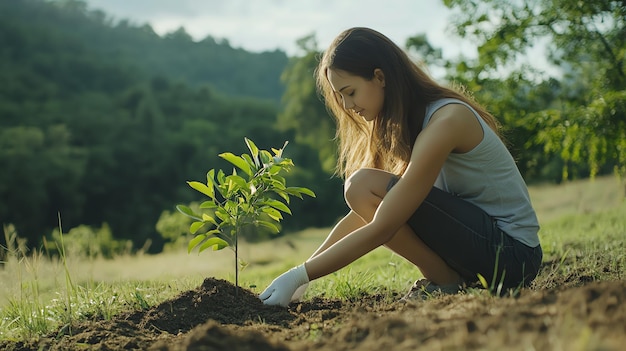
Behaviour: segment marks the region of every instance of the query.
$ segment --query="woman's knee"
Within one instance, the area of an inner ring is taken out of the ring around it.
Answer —
[[[369,210],[374,209],[379,205],[386,192],[386,183],[390,177],[386,172],[374,169],[360,169],[352,174],[346,181],[344,187],[344,197],[347,205],[354,211],[358,213],[365,209]]]

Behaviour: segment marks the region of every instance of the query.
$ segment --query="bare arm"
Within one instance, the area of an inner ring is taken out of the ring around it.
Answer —
[[[322,252],[309,259],[305,264],[309,279],[313,280],[342,268],[372,250],[390,240],[400,227],[404,224],[420,205],[430,191],[449,153],[453,151],[465,151],[470,149],[482,139],[482,130],[476,119],[468,109],[459,105],[449,105],[440,109],[433,117],[427,128],[422,131],[415,142],[410,162],[407,169],[399,181],[388,193],[379,206],[372,222],[354,231]]]
[[[342,218],[333,229],[330,234],[320,247],[311,255],[311,259],[312,258],[318,255],[326,250],[331,246],[344,237],[346,233],[350,233],[362,227],[365,223],[357,214],[352,211],[350,211],[347,215]]]

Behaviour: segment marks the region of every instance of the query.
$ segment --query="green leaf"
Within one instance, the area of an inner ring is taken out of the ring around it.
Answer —
[[[241,157],[248,163],[250,167],[254,172],[258,171],[258,167],[256,164],[248,154],[242,154]],[[256,162],[258,162],[257,160]]]
[[[205,223],[201,221],[195,221],[197,222],[193,222],[190,226],[190,229],[189,229],[192,234],[195,234]]]
[[[188,245],[188,254],[206,238],[206,234],[199,234],[190,241]]]
[[[271,191],[272,191],[276,193],[283,192],[285,192],[286,188],[284,185],[280,184],[272,184],[272,186],[268,189],[266,190]]]
[[[225,174],[222,169],[218,170],[217,176],[216,178],[219,184],[223,184],[225,181]]]
[[[227,177],[228,181],[233,181],[237,187],[233,189],[235,189],[241,191],[246,191],[250,189],[248,182],[243,178],[237,175],[232,175]]]
[[[294,164],[292,160],[288,158],[284,158],[280,161],[279,165],[284,168],[286,169],[284,170],[289,170]]]
[[[231,218],[228,212],[223,208],[218,208],[215,213],[216,216],[223,222],[231,223],[230,222],[230,220]],[[226,205],[227,205],[231,202],[229,200]]]
[[[200,204],[199,208],[204,209],[210,209],[218,207],[214,200],[210,200],[212,201],[205,201],[201,204]]]
[[[212,237],[208,239],[199,247],[199,252],[201,252],[211,247],[213,251],[217,251],[230,246],[229,245],[225,240],[217,237]]]
[[[281,213],[277,210],[271,207],[267,206],[261,209],[262,212],[265,213],[271,218],[276,221],[279,221],[284,218],[283,217]]]
[[[217,187],[217,188],[220,194],[223,198],[225,198],[229,197],[228,190],[228,184],[229,183],[225,182],[221,184]]]
[[[226,197],[230,197],[232,196],[232,192],[237,189],[237,185],[235,181],[231,178],[233,176],[229,176],[225,179],[227,179],[227,184]]]
[[[268,166],[269,165],[273,162],[273,158],[271,154],[267,151],[265,150],[261,150],[260,153],[260,158],[264,166]]]
[[[481,284],[485,289],[489,289],[489,286],[486,280],[482,275],[478,273],[477,276]]]
[[[263,202],[261,203],[275,208],[286,213],[291,214],[291,211],[287,205],[280,201],[278,200],[270,199]]]
[[[251,205],[242,199],[241,203],[239,205],[238,212],[240,215],[241,216],[245,214],[247,215],[248,214],[251,212],[250,209]]]
[[[272,148],[271,149],[274,153],[276,157],[282,157],[282,154],[284,150],[288,143],[286,140],[282,148],[278,149]]]
[[[210,187],[200,182],[194,181],[188,181],[187,183],[194,189],[213,199],[215,198],[214,193],[214,189],[212,186]]]
[[[258,160],[259,150],[255,143],[251,140],[246,137],[244,139],[247,146],[250,151],[252,156],[254,160],[254,164],[255,164],[257,168],[260,167],[259,158]]]
[[[275,176],[283,170],[283,169],[284,168],[277,164],[273,164],[270,168],[269,171],[271,175]]]
[[[288,205],[290,203],[290,199],[288,194],[285,191],[281,190],[274,190],[275,193],[285,200],[285,201]],[[303,197],[299,194],[295,196],[299,196],[301,198]]]
[[[280,230],[275,224],[268,221],[266,221],[258,220],[256,223],[258,226],[267,228],[268,229],[274,234],[276,234],[280,232]]]
[[[217,156],[219,156],[239,168],[251,178],[253,174],[249,164],[241,157],[233,154],[229,152],[225,152],[227,153],[222,153]]]
[[[273,175],[271,180],[272,186],[278,188],[282,190],[286,189],[285,185],[286,183],[286,181],[284,177],[276,175]]]
[[[215,171],[216,170],[212,169],[208,171],[206,176],[207,180],[207,183],[206,183],[208,187],[213,188],[215,185],[215,179],[214,181],[215,175]]]
[[[316,197],[315,193],[311,190],[307,188],[301,187],[289,187],[285,190],[290,194],[298,196],[295,194],[304,194],[314,198]]]
[[[202,220],[199,215],[194,212],[189,207],[182,205],[177,205],[176,208],[178,211],[187,216],[193,219],[198,221],[202,221]]]
[[[205,214],[202,215],[202,221],[205,223],[209,223],[213,224],[217,226],[218,225],[215,219],[211,216],[205,213]]]

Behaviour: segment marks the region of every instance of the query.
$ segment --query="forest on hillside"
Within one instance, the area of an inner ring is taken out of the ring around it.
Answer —
[[[209,37],[195,42],[183,28],[160,37],[147,25],[136,26],[127,21],[112,21],[105,13],[88,9],[80,0],[4,0],[0,2],[0,217],[6,232],[10,223],[31,248],[41,246],[59,225],[66,231],[77,227],[108,228],[116,240],[129,240],[135,250],[147,245],[148,252],[159,252],[167,242],[185,234],[179,229],[165,229],[157,224],[176,210],[174,206],[201,200],[185,181],[204,179],[207,169],[230,167],[216,155],[227,150],[236,154],[246,152],[244,137],[250,138],[262,148],[280,147],[289,139],[286,154],[297,164],[287,181],[314,190],[318,198],[292,201],[293,216],[283,221],[283,234],[306,227],[331,225],[346,209],[341,196],[341,181],[331,176],[334,163],[334,127],[315,91],[312,72],[320,51],[313,35],[298,42],[307,54],[293,58],[280,51],[253,53],[231,47],[227,41]],[[439,50],[418,33],[403,44],[429,64],[444,68],[447,81],[463,84],[502,122],[507,140],[525,178],[530,182],[554,182],[612,172],[623,174],[626,166],[626,38],[624,1],[601,0],[576,8],[559,0],[522,2],[527,7],[488,2],[444,0],[445,4],[461,12],[454,20],[458,35],[478,44],[478,58],[443,59]],[[519,67],[504,77],[492,74],[526,50],[532,42],[548,37],[550,61],[562,68],[562,77],[549,77],[529,66]]]
[[[282,52],[249,53],[209,38],[194,43],[182,29],[159,38],[148,26],[134,27],[123,21],[113,24],[101,11],[89,11],[81,1],[8,0],[0,2],[0,163],[0,223],[15,225],[18,235],[28,239],[30,245],[37,245],[57,227],[59,213],[64,230],[84,224],[100,228],[105,222],[115,237],[131,239],[136,248],[151,240],[151,251],[160,251],[164,240],[154,227],[163,211],[173,211],[177,204],[200,200],[185,181],[205,178],[207,169],[228,167],[217,155],[226,151],[240,153],[245,151],[244,137],[250,137],[262,148],[281,147],[294,133],[276,129],[276,117],[284,88],[279,78],[289,58]],[[293,183],[321,179],[312,187],[324,201],[324,188],[330,184],[340,190],[341,184],[319,169],[314,151],[292,142],[285,151],[299,165],[293,176]],[[327,225],[336,219],[340,202],[335,200],[334,213],[324,212],[321,208],[333,210],[333,205],[309,202],[293,205],[299,222],[285,220],[286,228]]]

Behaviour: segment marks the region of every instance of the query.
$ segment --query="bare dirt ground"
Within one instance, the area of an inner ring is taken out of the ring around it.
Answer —
[[[200,286],[152,308],[118,316],[111,320],[94,320],[61,329],[52,335],[23,342],[0,342],[0,350],[151,350],[156,351],[203,350],[263,351],[306,350],[494,350],[622,350],[626,342],[626,281],[589,281],[583,278],[560,282],[559,288],[523,290],[518,297],[496,298],[483,291],[434,298],[418,304],[402,304],[395,297],[365,296],[355,301],[341,301],[318,298],[291,305],[287,308],[265,306],[248,290],[237,288],[227,281],[208,278]]]

